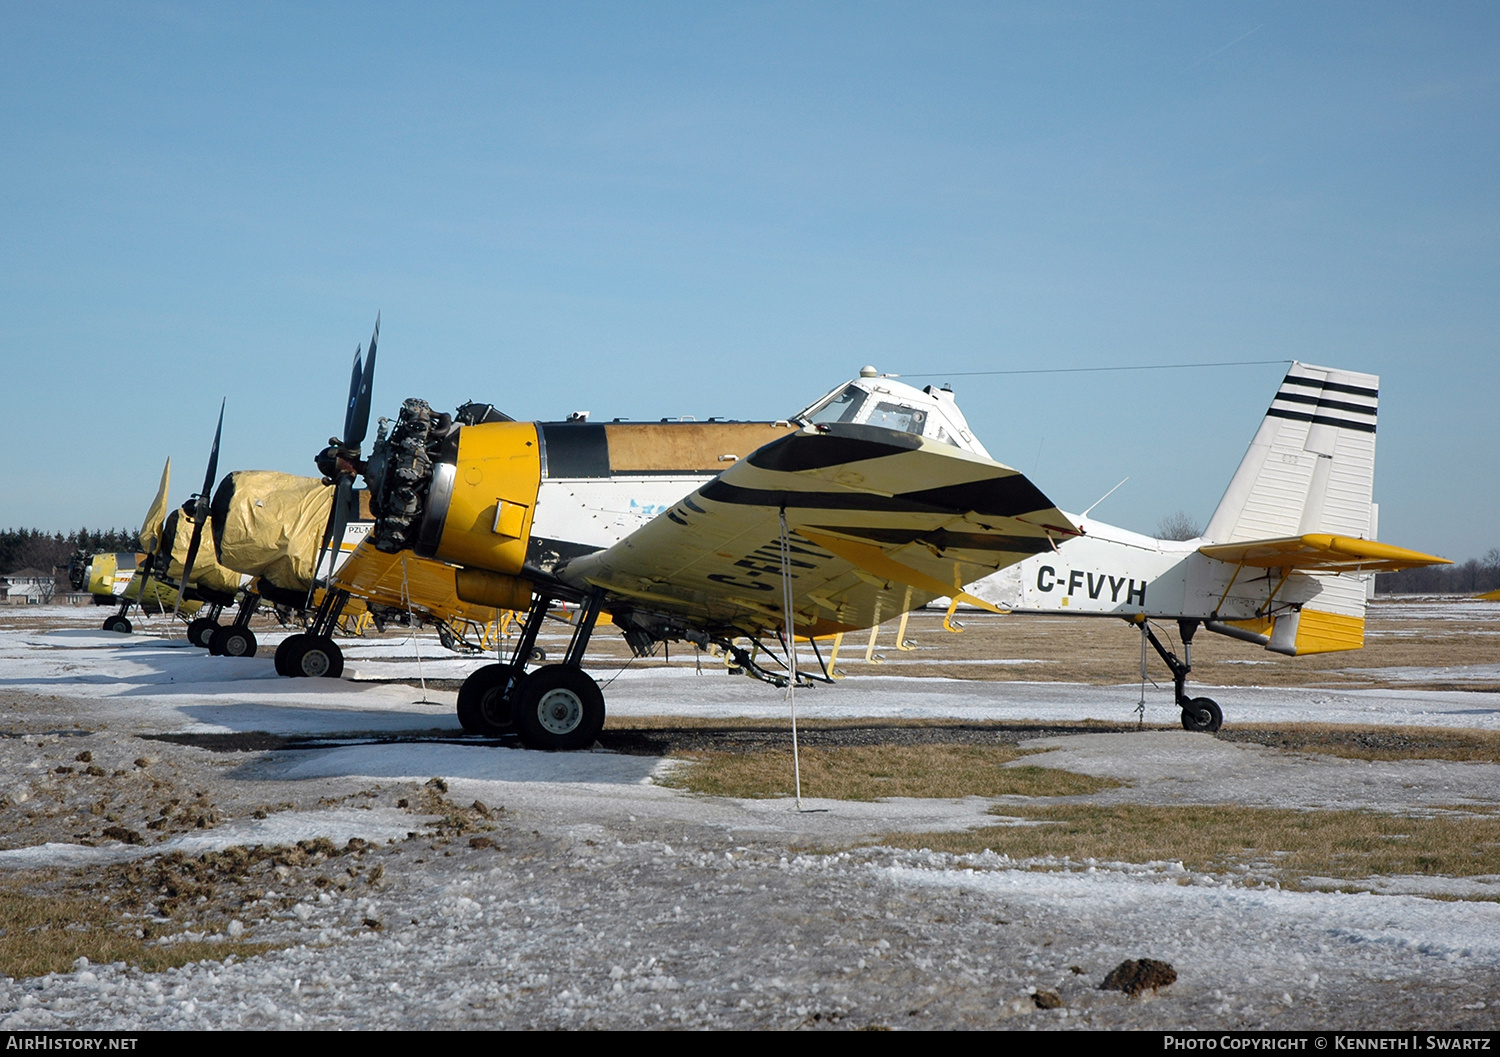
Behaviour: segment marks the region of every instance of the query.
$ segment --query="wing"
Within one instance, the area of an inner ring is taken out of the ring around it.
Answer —
[[[561,573],[569,581],[594,585],[611,595],[607,609],[663,616],[713,633],[754,634],[782,625],[781,510],[791,530],[790,563],[796,633],[822,635],[868,627],[941,596],[961,596],[963,586],[1053,545],[1052,541],[1081,532],[1018,471],[961,449],[906,433],[861,425],[831,424],[808,427],[762,447],[611,548],[572,561]],[[989,604],[963,594],[964,599],[994,610]]]
[[[496,620],[499,614],[492,608],[461,601],[456,592],[455,567],[437,561],[421,558],[410,552],[391,554],[380,552],[367,537],[354,550],[333,576],[333,584],[362,599],[397,610],[410,609],[443,620],[467,620],[482,624]]]
[[[1230,563],[1257,567],[1294,569],[1306,572],[1389,572],[1432,565],[1451,564],[1449,560],[1374,541],[1326,534],[1310,534],[1300,536],[1201,546],[1200,552],[1210,557]]]

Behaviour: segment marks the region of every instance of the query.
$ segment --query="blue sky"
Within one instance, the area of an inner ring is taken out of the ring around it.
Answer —
[[[921,384],[948,381],[990,450],[1075,511],[1131,476],[1096,514],[1140,531],[1179,509],[1206,522],[1284,372],[1284,364],[1169,372],[975,376],[973,371],[1295,359],[1382,375],[1377,481],[1382,540],[1463,559],[1500,545],[1500,356],[1498,352],[1500,9],[1485,5],[1277,4],[176,4],[0,5],[0,380],[5,398],[0,524],[65,528],[138,524],[169,454],[177,502],[199,484],[220,396],[228,396],[222,467],[314,472],[311,457],[341,425],[349,357],[384,313],[375,413],[392,415],[407,395],[447,408],[473,397],[523,417],[784,416],[870,363]]]

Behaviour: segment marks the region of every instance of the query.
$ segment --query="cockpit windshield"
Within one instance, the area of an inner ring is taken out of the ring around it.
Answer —
[[[846,387],[822,407],[810,416],[809,422],[816,423],[852,422],[869,394],[864,390],[852,384]]]

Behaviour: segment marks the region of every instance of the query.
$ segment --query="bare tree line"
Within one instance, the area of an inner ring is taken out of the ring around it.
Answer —
[[[0,575],[31,568],[48,571],[66,567],[72,555],[80,550],[90,553],[101,551],[135,552],[140,549],[139,533],[133,529],[79,529],[66,534],[50,533],[37,529],[8,529],[0,530]]]

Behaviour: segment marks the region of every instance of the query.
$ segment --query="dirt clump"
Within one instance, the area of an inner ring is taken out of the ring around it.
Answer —
[[[1177,972],[1169,963],[1151,959],[1125,960],[1108,974],[1100,986],[1100,990],[1114,990],[1123,992],[1132,997],[1137,997],[1148,989],[1154,992],[1177,981]]]

